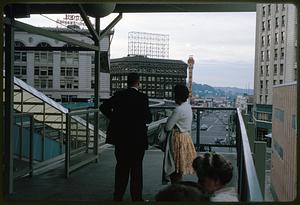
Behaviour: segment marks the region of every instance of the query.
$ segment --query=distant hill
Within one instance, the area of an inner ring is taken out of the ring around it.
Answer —
[[[193,95],[206,96],[204,97],[215,96],[225,96],[225,92],[219,89],[215,89],[215,88],[209,85],[205,84],[198,84],[193,82],[192,85],[192,89]]]
[[[205,84],[200,84],[192,82],[194,83],[192,85],[193,95],[197,95],[205,97],[222,96],[233,96],[242,95],[245,93],[247,93],[249,95],[253,95],[253,89],[245,89],[233,87],[213,87],[209,85]]]
[[[253,95],[254,91],[253,89],[245,89],[234,87],[213,87],[216,89],[224,91],[226,94],[230,94],[241,95],[245,93],[249,95]]]

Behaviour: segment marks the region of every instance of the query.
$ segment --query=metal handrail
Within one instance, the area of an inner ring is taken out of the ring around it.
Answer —
[[[28,172],[30,177],[34,176],[33,175],[33,144],[34,126],[34,114],[32,113],[14,113],[14,117],[19,117],[23,118],[24,116],[28,116],[30,118],[29,131],[29,170]],[[22,148],[20,151],[20,155],[22,155]],[[20,176],[18,176],[13,177],[16,178]],[[22,124],[21,125],[22,127]]]
[[[87,154],[89,149],[90,137],[89,116],[90,112],[91,113],[99,112],[99,109],[88,107],[90,108],[81,108],[73,110],[69,110],[69,111],[66,115],[66,132],[65,153],[65,177],[68,178],[71,172],[80,167],[85,165],[86,164],[98,159],[98,140],[95,140],[95,138],[99,138],[98,137],[94,129],[94,141],[93,152],[93,156],[89,156],[88,158],[81,161],[75,164],[71,165],[70,161],[71,159],[71,143],[70,145],[71,137],[71,120],[77,120],[73,117],[80,115],[86,115],[86,123],[82,125],[86,127],[86,145],[84,149],[81,149],[83,154],[84,152]]]
[[[207,110],[231,110],[236,111],[235,119],[236,125],[236,139],[237,141],[235,146],[237,150],[237,155],[238,177],[238,192],[240,201],[263,202],[263,197],[262,192],[260,188],[256,171],[254,164],[252,155],[249,144],[248,137],[242,115],[240,110],[235,108],[207,108],[195,106],[192,106],[192,109],[197,111],[197,130],[199,129],[200,125],[200,111]],[[196,147],[200,145],[203,146],[208,146],[227,147],[230,145],[218,145],[204,144],[200,144],[200,133],[201,132],[197,131],[197,137]],[[151,109],[174,109],[176,106],[154,106],[156,107],[151,107]],[[154,129],[153,125],[151,128]]]
[[[239,176],[238,183],[238,192],[240,197],[240,201],[247,201],[260,202],[264,201],[263,198],[262,191],[261,191],[252,155],[245,126],[241,112],[238,108],[236,117],[237,121],[236,120],[238,130],[237,131],[237,148],[238,152],[237,152],[238,176]]]
[[[195,147],[197,151],[203,151],[202,148],[204,147],[208,147],[210,151],[211,149],[211,147],[234,147],[237,145],[228,145],[210,144],[206,144],[200,143],[200,111],[211,110],[229,110],[236,111],[236,108],[222,108],[212,107],[208,107],[192,106],[192,110],[196,110],[197,116],[196,139]],[[174,106],[154,106],[149,108],[152,110],[165,109],[173,109],[176,107]],[[156,123],[159,121],[156,121],[149,124],[148,131],[152,129],[155,129],[155,127],[158,127],[160,123]],[[166,122],[166,119],[163,119],[164,122]]]

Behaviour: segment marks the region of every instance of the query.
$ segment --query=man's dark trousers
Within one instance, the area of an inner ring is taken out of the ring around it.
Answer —
[[[145,148],[137,149],[133,149],[127,146],[121,146],[115,145],[115,155],[117,162],[115,170],[115,184],[114,201],[122,201],[129,179],[129,172],[130,174],[130,189],[131,197],[133,201],[142,201],[143,173],[142,166],[143,168],[143,159],[145,152]]]

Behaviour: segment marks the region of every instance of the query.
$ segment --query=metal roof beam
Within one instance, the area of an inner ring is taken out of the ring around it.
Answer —
[[[99,41],[99,37],[95,30],[96,29],[94,29],[92,24],[87,16],[87,15],[82,5],[81,4],[77,5],[79,6],[80,14],[87,27],[89,31],[93,37],[94,42],[95,41]]]
[[[89,44],[73,39],[59,34],[54,32],[48,31],[44,29],[32,26],[18,21],[5,18],[5,24],[9,24],[16,28],[26,31],[30,33],[33,33],[41,35],[54,39],[68,43],[88,49],[96,51],[100,51],[100,47]]]
[[[116,25],[122,18],[122,13],[119,13],[119,15],[105,28],[100,34],[100,40]]]

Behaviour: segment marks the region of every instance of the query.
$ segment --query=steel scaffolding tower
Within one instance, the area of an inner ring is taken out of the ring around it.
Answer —
[[[169,58],[169,35],[161,34],[150,33],[140,32],[129,32],[128,35],[128,55],[140,55],[152,58],[165,58],[165,59]]]

